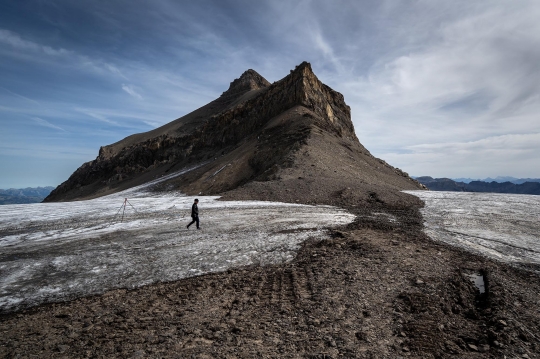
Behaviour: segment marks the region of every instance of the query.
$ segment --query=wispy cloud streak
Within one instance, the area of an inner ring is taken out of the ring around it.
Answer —
[[[55,49],[49,46],[42,45],[22,38],[17,34],[5,29],[0,29],[0,42],[10,46],[16,49],[23,50],[30,50],[44,53],[47,55],[58,56],[65,55],[71,53],[63,48]]]
[[[11,91],[5,88],[0,86],[0,88],[9,93],[12,95],[25,100],[34,104],[39,105],[39,102],[36,101],[27,97]]]
[[[50,128],[66,132],[63,128],[60,127],[55,125],[44,119],[37,117],[32,117],[32,120],[41,126]]]
[[[127,93],[133,97],[138,98],[136,99],[142,100],[142,96],[136,91],[132,85],[130,85],[122,84],[122,89]]]

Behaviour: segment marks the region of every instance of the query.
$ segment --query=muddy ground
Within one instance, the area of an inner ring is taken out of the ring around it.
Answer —
[[[422,233],[422,222],[417,205],[395,209],[374,200],[370,208],[350,205],[351,196],[341,204],[359,216],[356,222],[333,233],[332,240],[306,242],[295,259],[287,264],[261,267],[254,266],[167,283],[156,284],[133,290],[113,290],[101,296],[83,298],[65,303],[47,305],[3,316],[0,323],[0,357],[11,358],[39,357],[48,358],[401,358],[540,358],[540,321],[539,306],[540,281],[534,273],[480,257],[429,239]],[[481,294],[467,276],[473,273],[481,273],[485,280],[485,293]],[[248,195],[249,189],[229,195],[241,198]]]

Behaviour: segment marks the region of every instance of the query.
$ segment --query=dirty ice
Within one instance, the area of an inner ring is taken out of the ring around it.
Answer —
[[[353,222],[354,216],[338,208],[327,206],[313,206],[257,201],[218,201],[217,197],[199,196],[199,209],[202,229],[198,231],[194,225],[187,230],[193,198],[175,192],[158,194],[147,191],[152,187],[148,185],[88,201],[0,206],[0,312],[7,312],[47,302],[61,301],[92,294],[98,294],[114,288],[131,288],[161,281],[169,281],[245,265],[279,263],[291,260],[302,242],[309,238],[323,239],[328,236],[327,229]],[[127,196],[129,202],[122,223],[123,201]]]
[[[532,268],[540,268],[540,196],[508,194],[460,192],[406,191],[413,194],[425,201],[425,206],[422,210],[426,228],[426,233],[433,239],[442,241],[507,262],[525,264]]]

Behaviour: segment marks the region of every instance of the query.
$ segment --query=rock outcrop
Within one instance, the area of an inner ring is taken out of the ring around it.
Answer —
[[[314,171],[317,166],[323,167],[315,172],[321,174],[328,172],[329,176],[318,180],[335,182],[331,174],[337,173],[337,179],[342,182],[344,177],[352,177],[347,182],[390,187],[394,189],[413,189],[421,187],[405,173],[372,156],[358,141],[351,118],[350,110],[341,94],[322,83],[314,74],[309,63],[303,62],[282,79],[271,84],[253,70],[249,70],[231,83],[229,89],[213,102],[183,117],[150,132],[134,135],[109,146],[102,147],[96,159],[83,165],[47,197],[46,201],[73,200],[100,196],[146,182],[154,178],[191,166],[198,168],[159,186],[155,190],[178,189],[188,193],[217,194],[247,186],[251,183],[270,182],[283,183],[294,169],[304,172]],[[348,173],[353,167],[357,167],[352,176]]]

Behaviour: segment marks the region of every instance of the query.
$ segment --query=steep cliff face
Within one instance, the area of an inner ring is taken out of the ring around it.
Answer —
[[[219,99],[171,123],[150,132],[131,136],[115,144],[101,148],[98,157],[93,161],[84,164],[65,182],[52,192],[46,201],[67,200],[92,197],[112,192],[145,182],[155,177],[189,166],[199,165],[198,169],[186,175],[163,184],[161,188],[176,188],[189,193],[222,193],[254,181],[280,181],[280,172],[298,164],[298,152],[307,145],[315,133],[327,139],[318,145],[334,146],[329,139],[342,141],[337,146],[348,146],[350,150],[368,157],[373,157],[359,142],[354,131],[349,108],[346,104],[342,95],[320,82],[313,72],[309,63],[303,62],[283,79],[271,85],[253,70],[246,71],[240,78],[235,80]],[[402,188],[416,188],[417,183],[385,164],[385,168],[394,176],[405,178]]]

